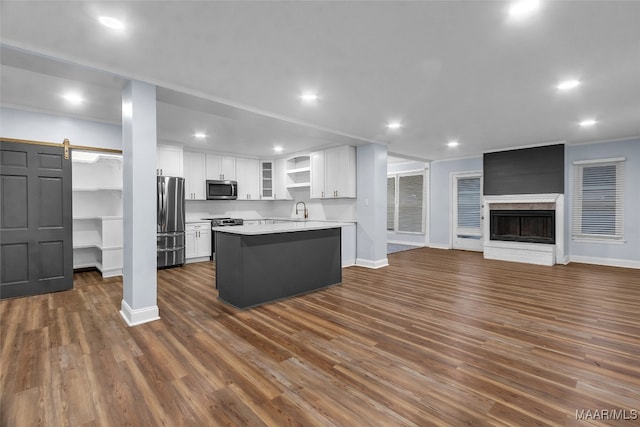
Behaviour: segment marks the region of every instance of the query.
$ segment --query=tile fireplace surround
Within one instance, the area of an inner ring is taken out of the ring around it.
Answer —
[[[485,240],[484,245],[484,258],[552,266],[557,263],[566,264],[565,254],[564,221],[564,194],[552,193],[554,194],[526,194],[491,196],[483,196],[483,226],[484,236],[490,237],[490,210],[495,209],[522,210],[538,210],[542,209],[555,210],[555,244],[501,241],[497,240]]]

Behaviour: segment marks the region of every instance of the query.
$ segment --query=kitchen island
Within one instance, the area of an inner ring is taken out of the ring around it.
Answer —
[[[216,231],[216,283],[220,299],[238,308],[244,308],[316,290],[341,282],[341,226],[345,224],[307,221],[228,227],[224,227]]]

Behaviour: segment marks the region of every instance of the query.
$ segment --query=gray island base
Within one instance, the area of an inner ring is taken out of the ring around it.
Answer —
[[[220,299],[238,308],[245,308],[312,291],[336,284],[341,282],[341,227],[260,234],[250,233],[237,233],[231,230],[238,227],[226,227],[224,231],[216,231],[216,283]]]

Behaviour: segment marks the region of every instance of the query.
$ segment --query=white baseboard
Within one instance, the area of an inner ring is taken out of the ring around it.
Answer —
[[[448,246],[450,245],[440,244],[432,243],[428,246],[431,248],[439,249],[443,249],[447,250],[452,249]]]
[[[395,240],[387,240],[387,243],[392,244],[396,244],[412,246],[420,247],[424,247],[426,245],[423,243],[409,241]]]
[[[628,268],[640,269],[640,261],[632,260],[615,259],[595,257],[581,256],[572,255],[570,258],[570,262],[582,263],[599,265],[619,267]]]
[[[206,257],[201,257],[191,258],[185,259],[185,264],[195,263],[200,262],[206,262],[210,261],[210,257],[208,256],[204,256]]]
[[[123,274],[122,267],[115,267],[117,268],[108,269],[104,269],[101,271],[102,275],[103,278],[110,277],[123,276]]]
[[[347,267],[354,266],[356,265],[356,261],[355,259],[351,259],[349,260],[344,260],[341,267],[343,268]]]
[[[160,319],[158,306],[156,305],[139,309],[132,309],[124,299],[123,299],[121,303],[121,309],[120,313],[122,317],[129,327],[135,326]]]
[[[388,259],[385,257],[384,259],[376,260],[370,260],[358,258],[356,260],[356,265],[359,266],[375,269],[380,268],[387,266],[388,266]]]

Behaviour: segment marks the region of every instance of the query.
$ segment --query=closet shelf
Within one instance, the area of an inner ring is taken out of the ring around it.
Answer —
[[[73,250],[74,268],[96,267],[106,277],[122,275],[123,251],[123,196],[122,156],[73,150],[72,154],[73,170],[72,183],[73,205]]]
[[[303,167],[292,169],[287,170],[287,173],[290,174],[301,173],[306,172],[310,172],[310,167],[306,166],[308,167]]]

